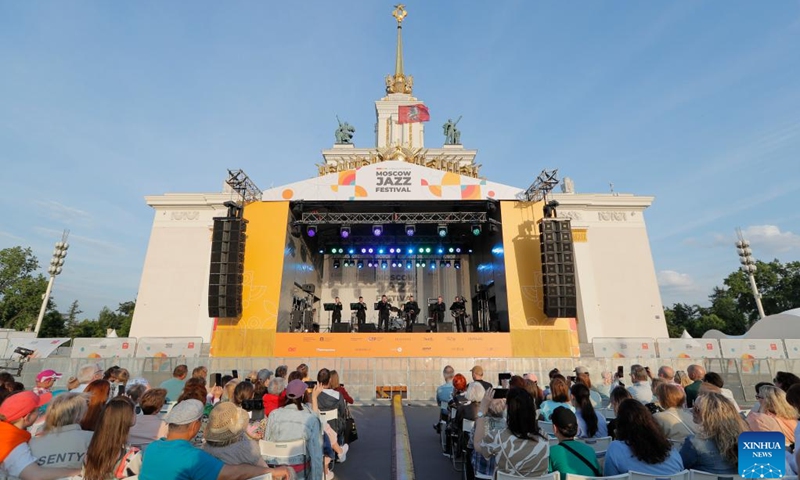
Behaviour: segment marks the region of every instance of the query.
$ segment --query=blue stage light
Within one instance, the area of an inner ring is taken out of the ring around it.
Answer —
[[[368,253],[372,254],[374,252],[373,248],[368,248],[367,251]]]
[[[386,260],[383,260],[381,263],[381,267],[382,269],[386,269],[388,266],[388,264]]]
[[[309,225],[307,228],[307,233],[308,237],[314,237],[317,233],[317,227],[314,225]]]
[[[407,254],[412,255],[414,253],[414,249],[415,248],[411,247],[407,249]]]
[[[411,261],[407,261],[406,264],[406,269],[411,269],[412,267],[412,263]]]
[[[461,264],[460,260],[455,260],[454,263],[454,267],[455,269],[459,269],[461,268]]]
[[[406,225],[405,230],[407,236],[414,236],[415,232],[415,226],[411,224],[407,224],[409,225]]]
[[[378,224],[374,225],[373,224],[372,231],[374,236],[381,236],[383,232],[383,226]]]
[[[379,248],[378,250],[378,254],[383,254],[385,253],[385,249],[383,248]]]
[[[353,248],[349,248],[348,250],[348,254],[353,255],[355,253],[355,249]]]
[[[437,249],[437,253],[439,254],[443,254],[444,253],[444,249],[440,247]]]
[[[361,253],[364,254],[367,252],[366,248],[361,248]]]
[[[364,267],[364,263],[363,260],[358,260],[357,264],[357,268],[360,269],[362,269]]]
[[[334,260],[333,264],[333,268],[336,269],[340,268],[340,261],[338,260]]]

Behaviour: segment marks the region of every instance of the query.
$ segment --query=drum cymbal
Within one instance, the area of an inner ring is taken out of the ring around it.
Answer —
[[[400,309],[398,307],[394,307],[394,306],[390,308],[391,313],[392,312],[396,312],[394,313],[400,312]]]

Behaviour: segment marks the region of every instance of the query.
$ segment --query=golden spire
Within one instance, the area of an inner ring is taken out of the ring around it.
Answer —
[[[403,62],[402,35],[402,23],[407,15],[404,4],[397,4],[391,15],[397,20],[397,44],[395,70],[395,75],[387,75],[385,80],[386,84],[386,92],[390,94],[395,93],[412,94],[413,77],[404,75]]]

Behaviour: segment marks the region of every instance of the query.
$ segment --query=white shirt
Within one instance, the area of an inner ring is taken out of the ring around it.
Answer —
[[[2,463],[0,463],[0,471],[7,473],[10,477],[20,477],[22,471],[30,465],[36,463],[36,459],[31,452],[28,443],[22,443],[12,450]]]
[[[87,387],[89,385],[87,384],[80,384],[79,386],[69,391],[72,393],[83,393]]]

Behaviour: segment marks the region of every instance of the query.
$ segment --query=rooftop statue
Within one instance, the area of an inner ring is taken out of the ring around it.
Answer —
[[[337,116],[337,121],[339,125],[335,132],[335,144],[353,144],[352,139],[354,135],[355,128],[347,122],[341,122]]]
[[[461,116],[454,122],[450,118],[443,126],[443,131],[445,138],[445,145],[461,145],[460,137],[461,133],[456,127],[460,121],[462,117]]]

